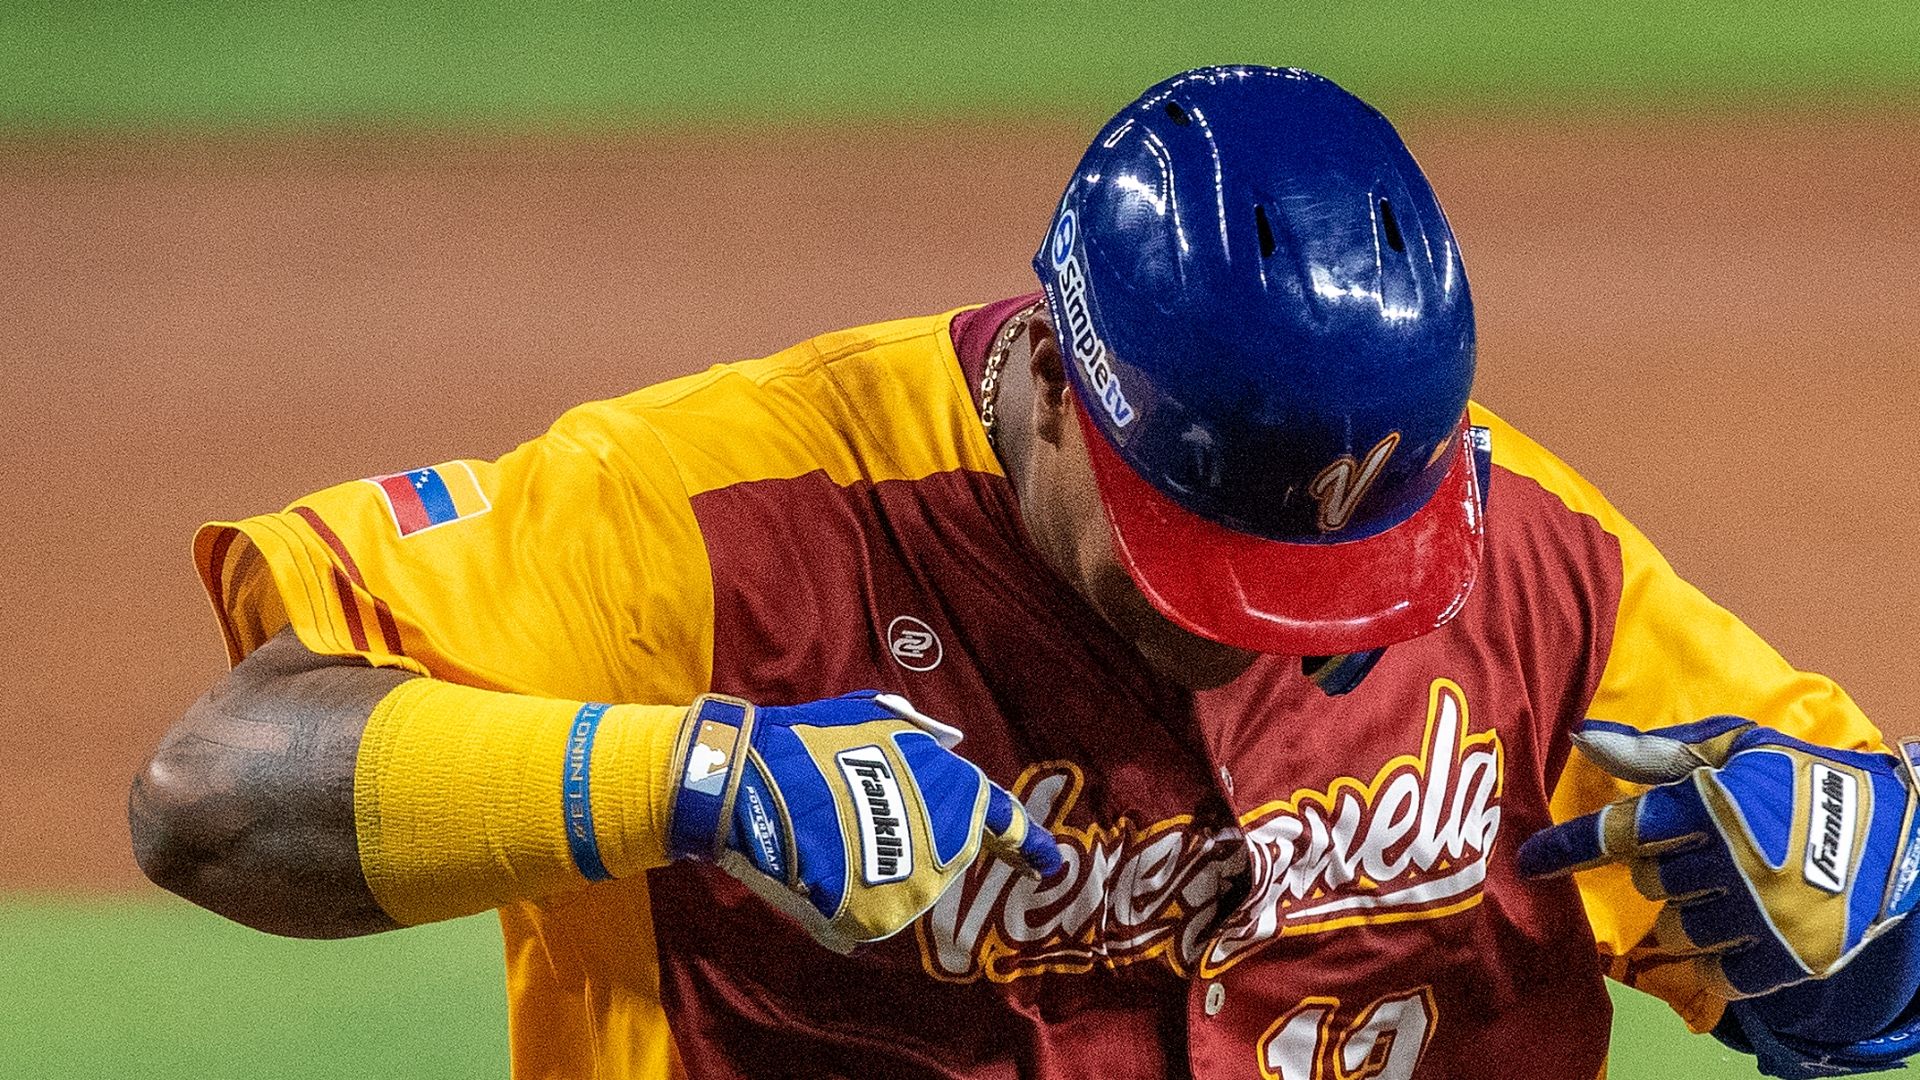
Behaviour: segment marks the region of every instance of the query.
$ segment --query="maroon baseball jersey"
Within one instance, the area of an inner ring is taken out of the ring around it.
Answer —
[[[1570,754],[1569,728],[1589,716],[1650,727],[1735,711],[1828,746],[1877,747],[1876,732],[1831,682],[1795,671],[1736,620],[1681,581],[1640,534],[1566,466],[1476,404],[1471,415],[1493,438],[1484,570],[1466,607],[1442,630],[1391,648],[1355,692],[1329,698],[1292,658],[1266,657],[1228,687],[1195,695],[1162,679],[1031,550],[1009,485],[979,427],[977,388],[992,331],[1025,299],[850,331],[583,409],[502,461],[421,471],[474,478],[474,494],[427,528],[406,523],[379,482],[203,535],[200,558],[237,655],[289,622],[311,647],[484,685],[579,698],[681,702],[708,688],[769,704],[796,703],[866,687],[895,691],[967,734],[958,750],[1011,790],[1062,840],[1065,870],[1038,883],[985,859],[909,931],[845,957],[828,952],[713,866],[684,864],[504,910],[516,1075],[1095,1077],[1467,1077],[1523,1067],[1528,1075],[1589,1078],[1603,1071],[1610,1021],[1606,974],[1660,994],[1702,1029],[1721,1008],[1685,970],[1639,950],[1656,914],[1617,867],[1542,884],[1518,876],[1512,854],[1527,834],[1633,791]]]

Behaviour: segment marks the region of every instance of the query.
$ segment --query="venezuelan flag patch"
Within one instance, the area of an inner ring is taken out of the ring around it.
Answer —
[[[400,536],[404,537],[485,513],[492,508],[470,466],[461,460],[406,472],[373,477],[366,480],[381,489]]]

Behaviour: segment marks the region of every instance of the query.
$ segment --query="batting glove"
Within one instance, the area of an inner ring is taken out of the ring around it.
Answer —
[[[692,707],[677,755],[669,849],[672,856],[715,861],[766,901],[795,918],[819,941],[840,953],[899,932],[934,904],[983,851],[1037,877],[1051,873],[1062,864],[1054,836],[1030,820],[1020,803],[952,750],[962,732],[921,714],[901,696],[863,691],[792,707],[760,707],[722,695],[705,695]]]
[[[1533,876],[1552,876],[1613,862],[1627,865],[1639,893],[1663,904],[1653,931],[1658,949],[1691,957],[1711,987],[1728,999],[1751,997],[1840,970],[1867,943],[1896,925],[1920,898],[1915,790],[1920,787],[1920,744],[1903,744],[1901,757],[1818,747],[1739,717],[1716,716],[1695,723],[1643,732],[1620,724],[1588,720],[1572,738],[1587,758],[1616,777],[1654,788],[1534,835],[1517,852],[1520,869]]]

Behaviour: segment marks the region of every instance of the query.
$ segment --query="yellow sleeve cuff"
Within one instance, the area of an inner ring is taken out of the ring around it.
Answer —
[[[614,705],[605,709],[593,734],[590,755],[582,755],[577,720],[584,715],[582,703],[482,690],[419,677],[400,684],[376,706],[363,733],[356,767],[354,801],[361,867],[376,900],[397,923],[412,925],[461,916],[580,886],[589,882],[575,851],[593,850],[609,876],[624,877],[665,863],[673,750],[685,717],[685,706]],[[583,805],[592,826],[592,847],[583,849],[580,828]]]

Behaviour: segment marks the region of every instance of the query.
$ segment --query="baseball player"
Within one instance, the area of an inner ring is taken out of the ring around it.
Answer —
[[[164,740],[131,795],[136,850],[154,880],[226,916],[279,934],[357,935],[497,909],[505,936],[515,1076],[1369,1077],[1600,1076],[1606,1064],[1609,975],[1650,992],[1780,1076],[1894,1066],[1918,1031],[1913,750],[1892,751],[1838,687],[1798,670],[1676,575],[1651,544],[1568,466],[1468,398],[1476,351],[1471,297],[1454,237],[1428,184],[1385,118],[1329,81],[1300,70],[1197,69],[1156,85],[1103,128],[1069,181],[1034,261],[1039,293],[852,330],[580,408],[499,461],[455,461],[331,487],[276,513],[205,527],[195,553],[236,665]]]

